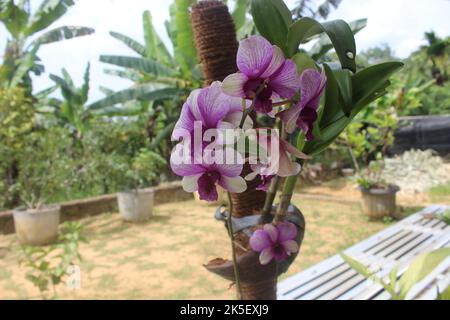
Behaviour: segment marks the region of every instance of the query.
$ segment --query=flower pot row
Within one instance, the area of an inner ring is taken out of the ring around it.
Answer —
[[[51,244],[57,239],[58,233],[58,228],[61,218],[61,207],[57,205],[42,207],[38,209],[25,209],[21,208],[13,210],[14,226],[19,242],[24,245],[31,245],[38,246]],[[138,190],[126,192],[119,192],[117,195],[118,206],[121,217],[124,221],[137,223],[146,221],[153,215],[154,195],[154,191],[150,189],[145,190]]]

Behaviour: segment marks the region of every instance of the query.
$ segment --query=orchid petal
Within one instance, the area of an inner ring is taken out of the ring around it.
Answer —
[[[288,255],[292,254],[290,253],[294,253],[298,252],[299,248],[299,247],[296,241],[292,240],[288,240],[281,243],[281,244]]]
[[[275,255],[273,250],[272,247],[270,247],[265,249],[260,253],[259,260],[261,264],[261,265],[265,265],[269,264],[272,259],[273,259]]]
[[[277,115],[282,121],[285,125],[285,130],[290,134],[291,134],[295,131],[297,123],[297,118],[298,120],[301,111],[301,107],[300,104],[297,104],[290,107],[290,108],[279,113]]]
[[[188,104],[184,102],[181,112],[180,117],[175,126],[174,130],[172,134],[172,140],[180,139],[179,138],[182,133],[183,135],[183,131],[186,130],[190,132],[194,130],[194,123],[195,119]]]
[[[245,74],[241,73],[235,73],[226,77],[223,81],[222,86],[224,93],[234,97],[239,97],[243,98],[245,97],[245,93],[243,89],[245,84],[249,79]]]
[[[272,246],[272,243],[267,233],[263,230],[256,230],[251,237],[249,242],[252,249],[253,250],[257,252],[260,252],[267,248]]]
[[[200,115],[200,119],[197,119],[202,121],[205,127],[210,128],[216,127],[217,123],[226,116],[230,109],[230,108],[227,102],[227,97],[223,93],[220,82],[215,81],[210,87],[202,89],[198,95],[196,107],[199,109],[192,113]]]
[[[285,59],[284,55],[282,51],[279,47],[275,46],[273,46],[273,53],[272,58],[268,66],[265,71],[261,74],[260,78],[267,78],[273,75],[282,66],[285,61]]]
[[[198,182],[199,178],[204,174],[202,173],[199,174],[191,176],[187,176],[183,177],[182,182],[182,184],[184,191],[191,193],[197,191],[198,189]]]
[[[241,41],[238,49],[237,58],[237,65],[240,71],[244,74],[250,78],[255,78],[261,75],[266,69],[269,65],[272,59],[274,49],[273,48],[269,41],[262,37],[257,35],[255,35]]]
[[[278,239],[279,235],[278,233],[278,229],[272,224],[268,224],[264,225],[264,231],[266,231],[270,238],[273,243],[276,243]]]
[[[280,144],[282,148],[292,155],[300,159],[311,159],[312,157],[307,155],[296,148],[288,142],[282,139],[280,139]]]
[[[247,185],[244,179],[245,178],[239,177],[241,176],[233,177],[229,177],[222,175],[220,180],[219,181],[219,185],[221,186],[228,191],[234,193],[240,193],[244,192],[247,188]]]
[[[188,163],[183,162],[179,163],[175,158],[177,156],[176,152],[176,148],[173,153],[172,151],[170,162],[171,168],[174,173],[179,176],[190,176],[195,175],[206,172],[206,169],[201,165],[200,164]]]
[[[272,89],[282,97],[289,99],[293,97],[297,92],[300,88],[300,82],[298,77],[296,64],[291,60],[287,59],[284,63],[276,73],[276,74],[271,77],[270,81],[270,85]]]
[[[279,241],[282,242],[289,240],[292,240],[296,238],[298,232],[296,227],[293,223],[287,222],[281,222],[276,226],[279,232]]]
[[[321,96],[325,88],[326,84],[326,77],[324,73],[320,73],[314,69],[307,69],[300,75],[301,93],[301,105],[311,107],[309,108],[317,109],[319,105]]]

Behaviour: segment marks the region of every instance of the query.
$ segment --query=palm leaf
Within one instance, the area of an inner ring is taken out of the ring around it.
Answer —
[[[12,0],[2,0],[0,3],[0,21],[4,24],[6,28],[11,34],[14,38],[18,38],[20,34],[26,26],[29,18],[28,13],[24,10],[18,6],[16,6]]]
[[[191,23],[189,10],[190,6],[196,2],[195,0],[175,0],[174,4],[175,8],[174,15],[174,19],[176,31],[176,47],[174,48],[176,60],[178,61],[184,74],[190,76],[192,68],[197,64],[197,52],[194,43],[193,32]]]
[[[37,44],[44,45],[42,44],[47,44],[64,40],[72,39],[72,38],[84,36],[89,35],[95,32],[95,30],[91,28],[86,27],[74,26],[62,26],[64,27],[59,27],[49,31],[45,33],[35,40],[32,44],[36,45]]]
[[[171,76],[175,74],[175,71],[171,69],[152,59],[144,58],[133,57],[123,56],[104,55],[100,56],[100,62],[102,62],[111,64],[131,69],[157,76]]]
[[[172,58],[169,52],[161,39],[157,33],[153,25],[152,18],[150,11],[145,11],[143,14],[143,22],[144,36],[146,44],[146,50],[148,58],[152,58],[161,62],[168,65],[172,63]]]
[[[69,7],[74,5],[74,0],[44,0],[41,4],[38,9],[33,16],[32,16],[24,33],[25,37],[31,35],[48,27],[61,17],[66,13]]]
[[[173,88],[155,89],[153,85],[147,84],[143,84],[128,89],[117,92],[90,105],[87,109],[93,110],[97,110],[106,107],[112,106],[120,103],[124,103],[131,100],[138,100],[149,101],[167,99],[187,93],[184,89]]]
[[[146,48],[141,44],[135,40],[127,36],[117,32],[110,32],[110,35],[116,39],[122,42],[132,50],[142,56],[147,56]]]

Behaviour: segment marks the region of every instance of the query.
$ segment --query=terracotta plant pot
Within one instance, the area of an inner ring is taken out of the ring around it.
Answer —
[[[368,215],[370,219],[380,219],[386,217],[395,217],[396,209],[396,193],[400,190],[399,186],[391,185],[387,188],[374,188],[366,189],[368,188],[359,187],[362,194],[362,199],[363,209],[366,215]]]
[[[58,228],[60,220],[60,206],[51,206],[49,207],[37,210],[15,209],[13,213],[15,229],[18,239],[21,244],[38,246],[51,244],[57,239],[58,233]]]
[[[140,222],[148,220],[153,214],[154,192],[153,190],[139,190],[137,191],[121,192],[117,194],[119,211],[122,217],[125,221],[134,222]]]
[[[299,251],[280,263],[273,260],[268,265],[261,265],[259,261],[259,253],[254,252],[247,245],[246,252],[239,254],[237,260],[242,291],[241,299],[246,300],[276,300],[277,296],[277,280],[279,276],[287,271],[298,255]],[[256,228],[272,221],[275,215],[269,216],[252,215],[241,218],[232,218],[233,230],[240,243],[248,242],[249,237]],[[221,258],[217,258],[209,262],[205,267],[209,271],[220,276],[225,279],[230,281],[235,282],[234,267],[232,261],[226,260]],[[303,240],[305,229],[305,221],[301,212],[295,207],[291,205],[288,210],[287,221],[294,223],[297,227],[298,231],[298,235],[296,240],[300,248]],[[220,207],[216,214],[216,219],[221,220],[225,220],[228,215],[228,212],[220,212]],[[276,213],[276,206],[271,212]],[[247,237],[247,241],[242,240]]]

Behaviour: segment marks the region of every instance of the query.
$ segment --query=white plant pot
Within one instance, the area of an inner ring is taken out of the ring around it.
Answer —
[[[125,221],[136,222],[141,222],[149,219],[153,215],[154,194],[154,190],[138,190],[140,191],[120,192],[117,194],[119,211],[122,217]]]
[[[51,206],[46,208],[35,210],[17,209],[13,210],[14,223],[17,236],[20,243],[26,245],[32,245],[37,246],[51,244],[57,239],[58,233],[58,228],[60,221],[60,206]]]

